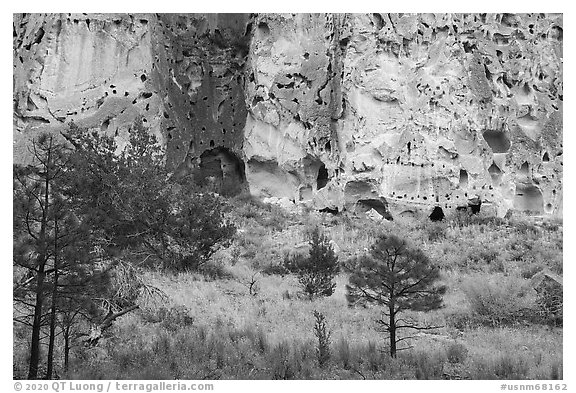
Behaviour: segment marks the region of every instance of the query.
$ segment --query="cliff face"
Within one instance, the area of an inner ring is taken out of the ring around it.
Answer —
[[[201,183],[215,176],[218,188],[224,185],[234,193],[245,187],[242,157],[243,130],[246,118],[243,89],[243,71],[249,40],[248,15],[164,15],[60,14],[56,15],[31,14],[14,16],[14,99],[15,159],[26,157],[25,145],[40,130],[59,130],[71,121],[82,127],[98,129],[111,136],[116,136],[120,146],[126,142],[128,129],[138,116],[165,147],[168,167],[180,174],[195,170]],[[200,160],[206,161],[201,169]]]
[[[197,181],[233,194],[246,187],[256,196],[286,198],[321,208],[374,210],[387,217],[419,210],[443,214],[470,205],[503,215],[510,209],[562,214],[562,15],[526,14],[473,14],[461,15],[403,14],[137,15],[34,14],[14,16],[14,125],[15,159],[25,160],[24,146],[40,130],[57,130],[72,120],[77,124],[116,136],[122,145],[132,121],[139,116],[166,148],[167,164],[177,175],[193,173]]]

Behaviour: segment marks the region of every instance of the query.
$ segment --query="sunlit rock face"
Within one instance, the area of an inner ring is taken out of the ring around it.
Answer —
[[[243,91],[244,66],[249,42],[248,15],[230,14],[215,15],[138,14],[59,14],[55,15],[30,14],[14,16],[14,105],[15,157],[25,158],[27,141],[40,131],[58,131],[73,121],[78,126],[99,130],[103,133],[117,138],[120,148],[126,143],[129,128],[138,117],[166,149],[166,165],[180,175],[194,174],[204,183],[207,165],[216,173],[230,175],[217,178],[212,183],[225,184],[235,190],[244,189],[242,151],[244,130],[247,114]],[[225,155],[202,156],[208,149],[226,151]],[[231,180],[231,173],[239,173],[235,180]],[[206,165],[204,157],[212,163]]]
[[[190,15],[30,14],[14,16],[14,121],[15,159],[25,160],[27,141],[41,130],[58,131],[72,120],[78,125],[116,136],[121,146],[125,142],[128,128],[138,116],[165,147],[167,165],[178,175],[192,174],[199,182],[213,184],[231,194],[247,189],[255,196],[285,198],[320,209],[374,211],[388,218],[416,210],[438,218],[464,207],[503,215],[511,209],[558,215],[562,214],[562,15],[528,14],[327,14]]]
[[[407,210],[424,209],[432,213],[437,206],[446,213],[471,204],[503,216],[509,209],[562,214],[562,17],[553,15],[469,14],[436,15],[432,14],[297,15],[260,15],[256,18],[250,51],[246,93],[249,112],[244,145],[247,158],[247,175],[253,192],[265,195],[286,196],[303,201],[312,200],[316,206],[351,207],[363,200],[382,200],[394,215]],[[329,178],[319,186],[319,177]],[[319,168],[327,169],[327,175],[320,173]]]
[[[14,121],[15,141],[18,146],[21,138],[27,139],[42,130],[57,130],[72,120],[82,126],[99,129],[104,133],[113,135],[120,131],[120,126],[133,121],[136,116],[142,114],[153,130],[158,130],[162,118],[151,115],[159,112],[161,106],[159,97],[147,88],[153,63],[150,27],[146,17],[121,15],[31,14],[20,15],[14,14]]]

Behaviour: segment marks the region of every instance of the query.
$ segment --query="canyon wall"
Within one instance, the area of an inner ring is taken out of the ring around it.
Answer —
[[[562,215],[562,40],[562,15],[536,14],[225,14],[217,15],[133,14],[22,14],[14,15],[14,160],[26,161],[26,147],[37,132],[61,130],[72,121],[82,127],[95,128],[116,138],[122,147],[130,127],[137,118],[156,135],[166,151],[166,165],[178,176],[192,174],[197,183],[213,186],[219,192],[234,194],[248,189],[255,196],[280,198],[334,212],[344,210],[375,211],[386,218],[423,211],[437,219],[458,209],[481,209],[502,216],[511,209],[558,215]]]

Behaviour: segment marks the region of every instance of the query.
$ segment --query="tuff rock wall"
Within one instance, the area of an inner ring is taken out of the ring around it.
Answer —
[[[248,188],[256,196],[281,198],[323,209],[373,209],[387,218],[420,210],[439,215],[470,206],[502,215],[511,209],[558,215],[562,213],[562,15],[535,14],[286,14],[160,15],[30,14],[14,16],[14,154],[16,160],[25,160],[28,141],[39,131],[60,129],[70,122],[116,136],[121,146],[133,121],[139,116],[166,148],[166,163],[178,176],[193,173],[195,180],[232,194]]]

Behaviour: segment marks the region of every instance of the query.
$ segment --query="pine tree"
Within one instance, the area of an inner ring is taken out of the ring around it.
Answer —
[[[68,312],[73,304],[79,313],[88,316],[89,310],[95,309],[94,300],[97,296],[103,296],[109,286],[108,271],[100,271],[95,265],[95,259],[92,253],[94,242],[90,228],[79,220],[70,201],[64,194],[70,175],[74,173],[70,158],[70,149],[54,135],[43,134],[31,142],[32,162],[27,166],[14,165],[14,187],[13,192],[14,254],[15,282],[14,287],[15,321],[31,327],[29,379],[37,379],[40,362],[41,330],[48,325],[48,350],[46,362],[46,378],[52,378],[56,343],[58,319],[60,314]]]
[[[15,321],[31,326],[29,380],[38,377],[43,336],[48,336],[47,377],[53,377],[59,325],[64,343],[65,368],[69,362],[70,349],[74,344],[73,331],[79,326],[92,325],[86,343],[94,346],[117,318],[139,307],[139,301],[166,296],[142,280],[140,265],[145,262],[157,263],[166,268],[181,270],[198,269],[208,260],[218,245],[229,241],[236,228],[224,220],[222,201],[214,195],[198,193],[190,184],[172,182],[165,167],[162,151],[155,138],[144,129],[140,123],[135,123],[130,135],[130,142],[122,151],[111,138],[82,130],[72,124],[69,131],[62,134],[68,143],[54,135],[44,134],[33,140],[31,147],[32,163],[26,167],[15,165],[13,172],[14,286]]]
[[[398,343],[414,337],[398,337],[398,332],[406,329],[417,330],[425,330],[438,328],[438,326],[426,325],[419,325],[416,321],[406,317],[401,317],[405,311],[409,310],[426,312],[442,307],[442,296],[445,292],[446,288],[440,285],[436,285],[440,278],[440,270],[434,266],[421,250],[409,248],[406,242],[395,236],[380,235],[372,247],[369,253],[357,259],[352,267],[347,287],[347,299],[350,305],[368,302],[383,306],[383,317],[376,321],[389,333],[390,355],[395,358],[397,351],[406,348],[397,348]]]
[[[121,153],[117,153],[118,148],[112,139],[95,133],[88,133],[73,127],[66,136],[77,148],[75,153],[76,181],[70,192],[76,196],[85,216],[94,228],[100,228],[108,252],[117,252],[136,263],[147,261],[151,264],[158,263],[164,268],[179,270],[197,270],[208,260],[218,245],[230,240],[235,231],[234,226],[223,219],[223,204],[219,198],[211,194],[202,193],[184,179],[179,183],[173,181],[165,167],[162,151],[154,135],[150,134],[139,121],[135,121],[130,131],[130,141]]]
[[[66,160],[65,147],[53,136],[44,134],[33,140],[30,150],[32,154],[32,164],[25,167],[13,165],[13,222],[14,236],[13,247],[14,251],[13,262],[17,277],[14,287],[14,301],[19,305],[15,321],[31,325],[32,330],[31,337],[28,379],[37,379],[40,359],[41,328],[45,323],[44,311],[48,297],[47,277],[54,269],[49,269],[56,253],[54,248],[56,223],[61,215],[62,206],[58,201],[57,183],[62,176]],[[26,314],[30,310],[33,314]]]
[[[107,326],[125,310],[135,310],[135,293],[157,294],[154,289],[144,284],[135,273],[122,283],[117,280],[120,262],[115,247],[107,247],[115,238],[106,236],[119,224],[115,210],[105,208],[118,201],[106,197],[115,193],[107,181],[121,175],[110,144],[94,143],[91,156],[81,149],[72,149],[55,135],[43,134],[31,143],[32,162],[27,166],[14,165],[13,178],[14,280],[15,321],[31,327],[29,379],[37,379],[41,355],[42,330],[47,326],[48,348],[46,363],[47,379],[53,376],[58,321],[65,322],[65,355],[67,364],[71,342],[70,327],[81,319],[98,326]],[[86,184],[85,168],[98,180]],[[94,139],[77,139],[89,145]]]
[[[331,296],[334,292],[336,285],[334,279],[339,270],[338,258],[327,236],[322,233],[317,226],[311,231],[309,241],[310,247],[309,256],[306,258],[295,257],[292,261],[292,269],[296,271],[298,275],[299,282],[302,287],[304,292],[311,300],[317,296]]]

